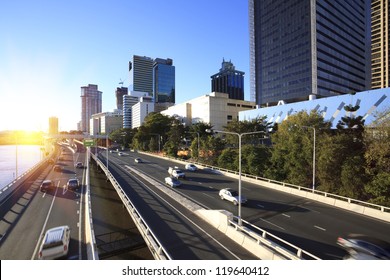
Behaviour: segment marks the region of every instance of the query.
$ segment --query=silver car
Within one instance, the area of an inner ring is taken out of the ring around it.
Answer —
[[[372,237],[361,234],[350,234],[344,237],[339,237],[337,240],[337,244],[341,246],[348,253],[343,259],[363,259],[386,260],[390,260],[390,245],[388,242]]]
[[[173,177],[166,177],[165,179],[165,183],[170,186],[173,187],[179,187],[181,184],[181,182],[177,179]]]
[[[222,200],[227,200],[231,202],[235,205],[238,205],[239,203],[239,195],[237,191],[229,188],[225,188],[220,190],[219,195]],[[247,201],[247,199],[243,196],[241,194],[241,204],[245,204]]]

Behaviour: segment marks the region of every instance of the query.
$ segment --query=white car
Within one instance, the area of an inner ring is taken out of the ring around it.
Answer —
[[[193,164],[186,164],[185,169],[191,171],[196,171],[198,168]]]
[[[168,172],[171,176],[177,179],[183,178],[184,180],[185,178],[186,177],[184,172],[176,167],[172,168],[173,167],[169,167]]]
[[[64,225],[47,230],[41,244],[38,256],[39,259],[54,259],[65,256],[68,254],[70,238],[70,230],[69,226]]]
[[[235,205],[238,205],[239,203],[239,196],[238,191],[228,188],[227,188],[220,190],[219,195],[222,200],[227,200],[231,202]],[[247,199],[243,196],[241,194],[241,204],[245,204],[247,201]]]
[[[121,152],[118,152],[119,157],[120,156],[123,156],[125,154]]]
[[[76,168],[84,168],[83,163],[81,162],[77,162],[75,165]]]
[[[137,163],[142,163],[143,162],[141,158],[135,158],[134,162],[135,161]]]
[[[178,179],[171,177],[166,177],[165,179],[165,183],[170,186],[173,187],[177,187],[181,185],[181,183]]]

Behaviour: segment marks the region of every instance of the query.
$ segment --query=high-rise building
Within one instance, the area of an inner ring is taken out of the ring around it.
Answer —
[[[156,103],[170,103],[172,106],[175,102],[175,65],[174,67],[172,59],[167,59],[155,58],[153,66],[153,96]]]
[[[222,66],[219,73],[215,74],[211,76],[211,91],[216,92],[227,93],[230,99],[244,100],[244,72],[236,70],[235,71],[235,67],[231,61],[228,62],[223,59]]]
[[[116,94],[116,101],[117,109],[119,110],[123,110],[123,96],[128,94],[128,88],[126,87],[117,87],[115,94]]]
[[[58,124],[58,118],[56,117],[50,117],[49,120],[49,135],[57,135],[59,131]]]
[[[296,0],[292,1],[280,0],[249,0],[250,65],[250,75],[251,99],[261,106],[276,104],[280,101],[291,102],[306,100],[311,96],[329,96],[361,91],[370,88],[370,46],[369,33],[370,13],[369,0],[357,0],[353,1],[337,0]]]
[[[389,87],[389,78],[390,80],[389,65],[390,62],[389,57],[389,27],[390,23],[389,16],[390,9],[389,4],[389,0],[372,0],[371,5],[371,66],[372,76],[371,83],[372,89],[386,88]]]
[[[124,95],[123,98],[123,128],[133,128],[132,125],[132,107],[139,102],[140,97],[148,96],[148,92],[141,92],[131,91],[129,95]]]
[[[134,55],[133,58],[133,63],[129,62],[129,71],[133,70],[133,91],[147,92],[151,97],[153,93],[153,66],[154,60],[150,57]]]
[[[98,85],[88,84],[90,85],[81,87],[81,124],[79,129],[84,132],[89,133],[90,129],[90,119],[93,114],[100,113],[102,112],[102,92],[98,90]]]
[[[149,96],[153,97],[153,99],[156,105],[154,110],[160,111],[165,109],[175,103],[175,68],[172,59],[164,59],[158,58],[154,59],[149,57],[133,55],[133,63],[129,61],[129,71],[133,71],[133,87],[134,91],[143,92],[147,92]]]

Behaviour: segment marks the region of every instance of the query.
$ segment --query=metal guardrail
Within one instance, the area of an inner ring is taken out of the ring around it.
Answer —
[[[367,202],[334,194],[312,189],[311,187],[309,188],[270,179],[244,173],[240,174],[244,178],[252,179],[259,182],[264,182],[273,184],[285,187],[307,192],[307,193],[311,193],[322,196],[325,198],[331,198],[346,202],[348,203],[370,208],[376,210],[378,210],[384,213],[390,213],[390,207],[374,204]],[[226,169],[194,161],[188,160],[183,160],[176,158],[164,156],[163,158],[174,160],[185,163],[193,163],[200,166],[214,170],[238,176],[240,172]],[[146,154],[155,156],[154,154],[145,152],[140,152]],[[160,158],[161,156],[156,155]]]
[[[286,241],[273,234],[266,231],[244,220],[241,221],[247,226],[240,226],[237,222],[233,221],[229,221],[230,225],[234,227],[238,230],[253,238],[260,245],[264,245],[280,254],[285,257],[289,259],[301,259],[320,260],[320,258],[306,251],[301,248]]]
[[[136,208],[115,178],[109,171],[103,163],[93,154],[91,154],[93,158],[104,172],[114,187],[122,201],[144,239],[147,245],[155,259],[162,260],[171,260],[172,258],[166,250],[159,241],[142,216]]]

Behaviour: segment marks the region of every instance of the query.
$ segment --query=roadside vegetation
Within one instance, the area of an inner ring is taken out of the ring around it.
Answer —
[[[369,126],[365,126],[363,117],[355,115],[358,107],[346,106],[347,115],[340,120],[336,127],[332,129],[330,123],[326,122],[318,112],[298,112],[279,124],[272,126],[262,117],[249,121],[232,121],[223,130],[227,132],[242,133],[261,131],[265,133],[242,135],[242,172],[256,176],[272,179],[311,188],[313,179],[313,162],[314,128],[316,137],[315,178],[315,189],[390,207],[390,109],[378,113],[374,122]],[[172,157],[179,157],[238,172],[239,160],[239,151],[238,136],[224,133],[211,134],[205,131],[213,127],[209,124],[200,122],[186,127],[180,119],[163,115],[159,113],[152,113],[147,116],[143,125],[137,129],[120,129],[110,134],[110,140],[120,146],[132,149],[163,154]]]

